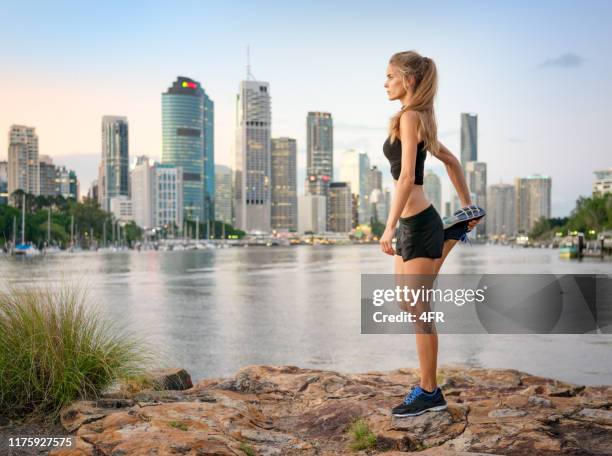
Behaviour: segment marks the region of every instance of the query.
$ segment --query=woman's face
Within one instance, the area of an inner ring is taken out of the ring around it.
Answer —
[[[401,75],[394,65],[389,64],[387,68],[386,75],[386,81],[384,85],[385,89],[386,89],[389,100],[393,100],[400,99],[406,94],[406,90],[403,84]]]

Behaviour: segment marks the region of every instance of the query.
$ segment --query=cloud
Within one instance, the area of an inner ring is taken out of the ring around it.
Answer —
[[[555,58],[550,58],[544,61],[538,65],[538,68],[573,68],[581,66],[586,60],[586,59],[579,55],[572,53],[565,53]]]

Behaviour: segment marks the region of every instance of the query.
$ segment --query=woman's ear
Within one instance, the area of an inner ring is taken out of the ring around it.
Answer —
[[[411,74],[410,74],[407,79],[408,79],[409,88],[413,91],[416,83],[415,76]]]

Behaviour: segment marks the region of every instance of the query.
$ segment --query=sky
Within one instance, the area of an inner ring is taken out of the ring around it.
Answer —
[[[383,172],[383,186],[393,188],[389,165],[382,152],[389,118],[400,108],[399,101],[389,101],[384,88],[386,64],[394,52],[412,49],[435,60],[439,73],[439,88],[435,104],[441,141],[459,158],[461,112],[478,113],[478,160],[487,162],[488,183],[513,183],[515,177],[539,173],[552,177],[552,217],[568,216],[580,195],[590,196],[595,170],[612,167],[612,151],[608,141],[612,118],[612,1],[548,1],[532,2],[448,1],[439,2],[281,1],[234,2],[180,1],[29,2],[26,8],[23,3],[0,0],[0,159],[7,159],[9,126],[19,124],[37,127],[40,154],[52,155],[54,162],[76,170],[83,194],[96,177],[101,148],[101,119],[104,114],[128,116],[130,156],[146,155],[161,158],[161,95],[180,74],[198,80],[215,104],[215,163],[232,166],[235,123],[235,101],[239,82],[246,77],[246,50],[249,45],[252,74],[259,80],[269,82],[272,101],[272,135],[298,139],[298,194],[303,193],[306,161],[306,116],[308,111],[331,111],[334,122],[334,164],[336,173],[344,149],[362,149]],[[429,155],[425,166],[441,176],[444,202],[455,192],[441,162]]]

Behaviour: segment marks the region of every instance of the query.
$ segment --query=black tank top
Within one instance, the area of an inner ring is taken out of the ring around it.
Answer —
[[[396,181],[399,178],[401,169],[401,157],[402,153],[400,140],[397,136],[393,144],[390,144],[388,136],[383,146],[383,152],[391,164],[391,174]],[[415,185],[423,185],[424,167],[424,163],[427,155],[424,141],[420,141],[417,146],[417,154],[415,170]]]

